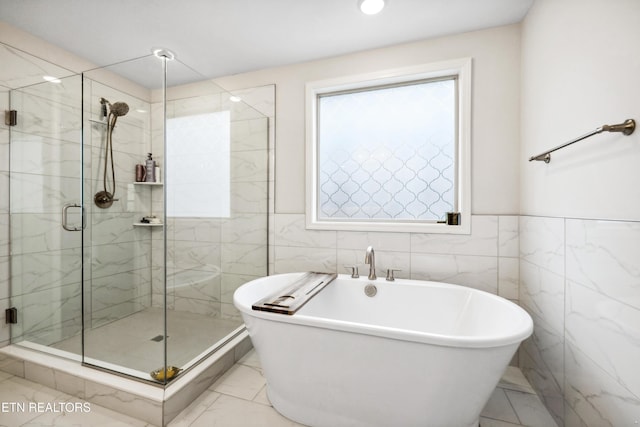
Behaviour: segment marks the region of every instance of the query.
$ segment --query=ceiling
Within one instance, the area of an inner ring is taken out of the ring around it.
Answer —
[[[364,15],[357,9],[357,0],[54,0],[0,0],[0,19],[101,66],[148,55],[153,47],[164,47],[173,51],[179,60],[207,77],[212,78],[328,57],[445,35],[515,23],[522,20],[534,0],[387,0],[387,6],[380,14],[373,16]]]

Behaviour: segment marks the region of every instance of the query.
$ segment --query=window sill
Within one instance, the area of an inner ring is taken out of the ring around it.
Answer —
[[[422,223],[410,222],[395,222],[397,223],[383,222],[353,221],[320,221],[312,219],[307,214],[306,221],[306,229],[315,230],[359,231],[362,232],[403,232],[418,233],[441,234],[470,234],[471,230],[470,223],[472,218],[467,214],[461,213],[461,225],[448,225],[443,223],[427,222]]]

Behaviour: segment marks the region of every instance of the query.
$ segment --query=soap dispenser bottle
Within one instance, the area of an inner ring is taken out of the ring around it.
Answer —
[[[148,157],[145,163],[146,178],[146,182],[154,182],[156,181],[155,174],[156,162],[152,158],[152,153],[148,153]]]

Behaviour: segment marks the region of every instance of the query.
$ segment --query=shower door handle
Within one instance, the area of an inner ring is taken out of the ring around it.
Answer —
[[[86,217],[84,209],[82,206],[74,203],[70,203],[64,205],[62,209],[62,219],[61,224],[64,230],[71,231],[79,231],[83,230],[86,226]],[[74,226],[72,227],[68,225],[68,212],[69,208],[80,208],[82,211],[82,226],[80,227]]]

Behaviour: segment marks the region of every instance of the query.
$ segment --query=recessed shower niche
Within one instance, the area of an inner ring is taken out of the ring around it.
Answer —
[[[268,148],[268,117],[241,101],[176,59],[151,55],[75,74],[61,69],[56,82],[18,79],[9,90],[10,108],[18,112],[18,123],[10,128],[10,304],[17,310],[17,323],[11,325],[11,347],[34,350],[162,387],[178,380],[207,359],[229,351],[228,345],[246,336],[240,315],[232,304],[233,291],[241,284],[267,274]],[[136,165],[143,165],[151,152],[161,174],[161,182],[136,182]]]

